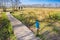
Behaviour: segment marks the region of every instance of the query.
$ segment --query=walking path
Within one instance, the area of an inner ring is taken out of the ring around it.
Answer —
[[[40,40],[40,39],[35,37],[32,31],[30,30],[23,24],[18,20],[11,15],[10,12],[8,12],[5,14],[9,17],[8,18],[10,21],[13,27],[14,33],[16,36],[17,40]]]

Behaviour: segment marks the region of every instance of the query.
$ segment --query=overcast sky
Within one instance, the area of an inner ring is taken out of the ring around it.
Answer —
[[[49,3],[60,3],[60,0],[21,0],[22,4],[38,4]]]

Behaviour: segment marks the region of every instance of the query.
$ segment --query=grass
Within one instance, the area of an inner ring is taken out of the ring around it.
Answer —
[[[5,16],[5,12],[3,12],[1,13],[0,24],[0,40],[16,40],[16,38],[13,31],[12,27],[9,20],[8,21],[6,14]]]
[[[23,11],[18,11],[18,12],[15,12],[11,14],[18,19],[27,26],[34,32],[34,34],[36,34],[36,28],[35,28],[35,20],[38,19],[40,21],[40,29],[39,29],[39,34],[38,37],[40,37],[42,40],[50,40],[51,39],[52,40],[53,39],[52,37],[54,37],[55,38],[54,34],[57,35],[57,37],[58,37],[59,34],[60,34],[60,31],[59,30],[60,29],[60,26],[57,25],[60,24],[60,12],[59,11],[60,11],[60,8],[59,9],[55,9],[53,8],[53,9],[49,9],[49,8],[24,8]],[[59,38],[56,39],[59,40]],[[58,28],[59,28],[59,29]],[[53,35],[53,36],[52,35]],[[50,38],[51,37],[51,38]]]

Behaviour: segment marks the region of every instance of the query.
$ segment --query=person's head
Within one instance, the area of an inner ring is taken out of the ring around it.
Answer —
[[[38,21],[37,19],[36,21]]]

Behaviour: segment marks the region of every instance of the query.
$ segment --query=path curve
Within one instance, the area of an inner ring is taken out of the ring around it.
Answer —
[[[18,40],[40,40],[38,37],[37,39],[31,30],[30,30],[23,24],[18,20],[11,15],[10,12],[6,12],[6,14],[11,23],[13,27],[14,33],[17,39]]]

